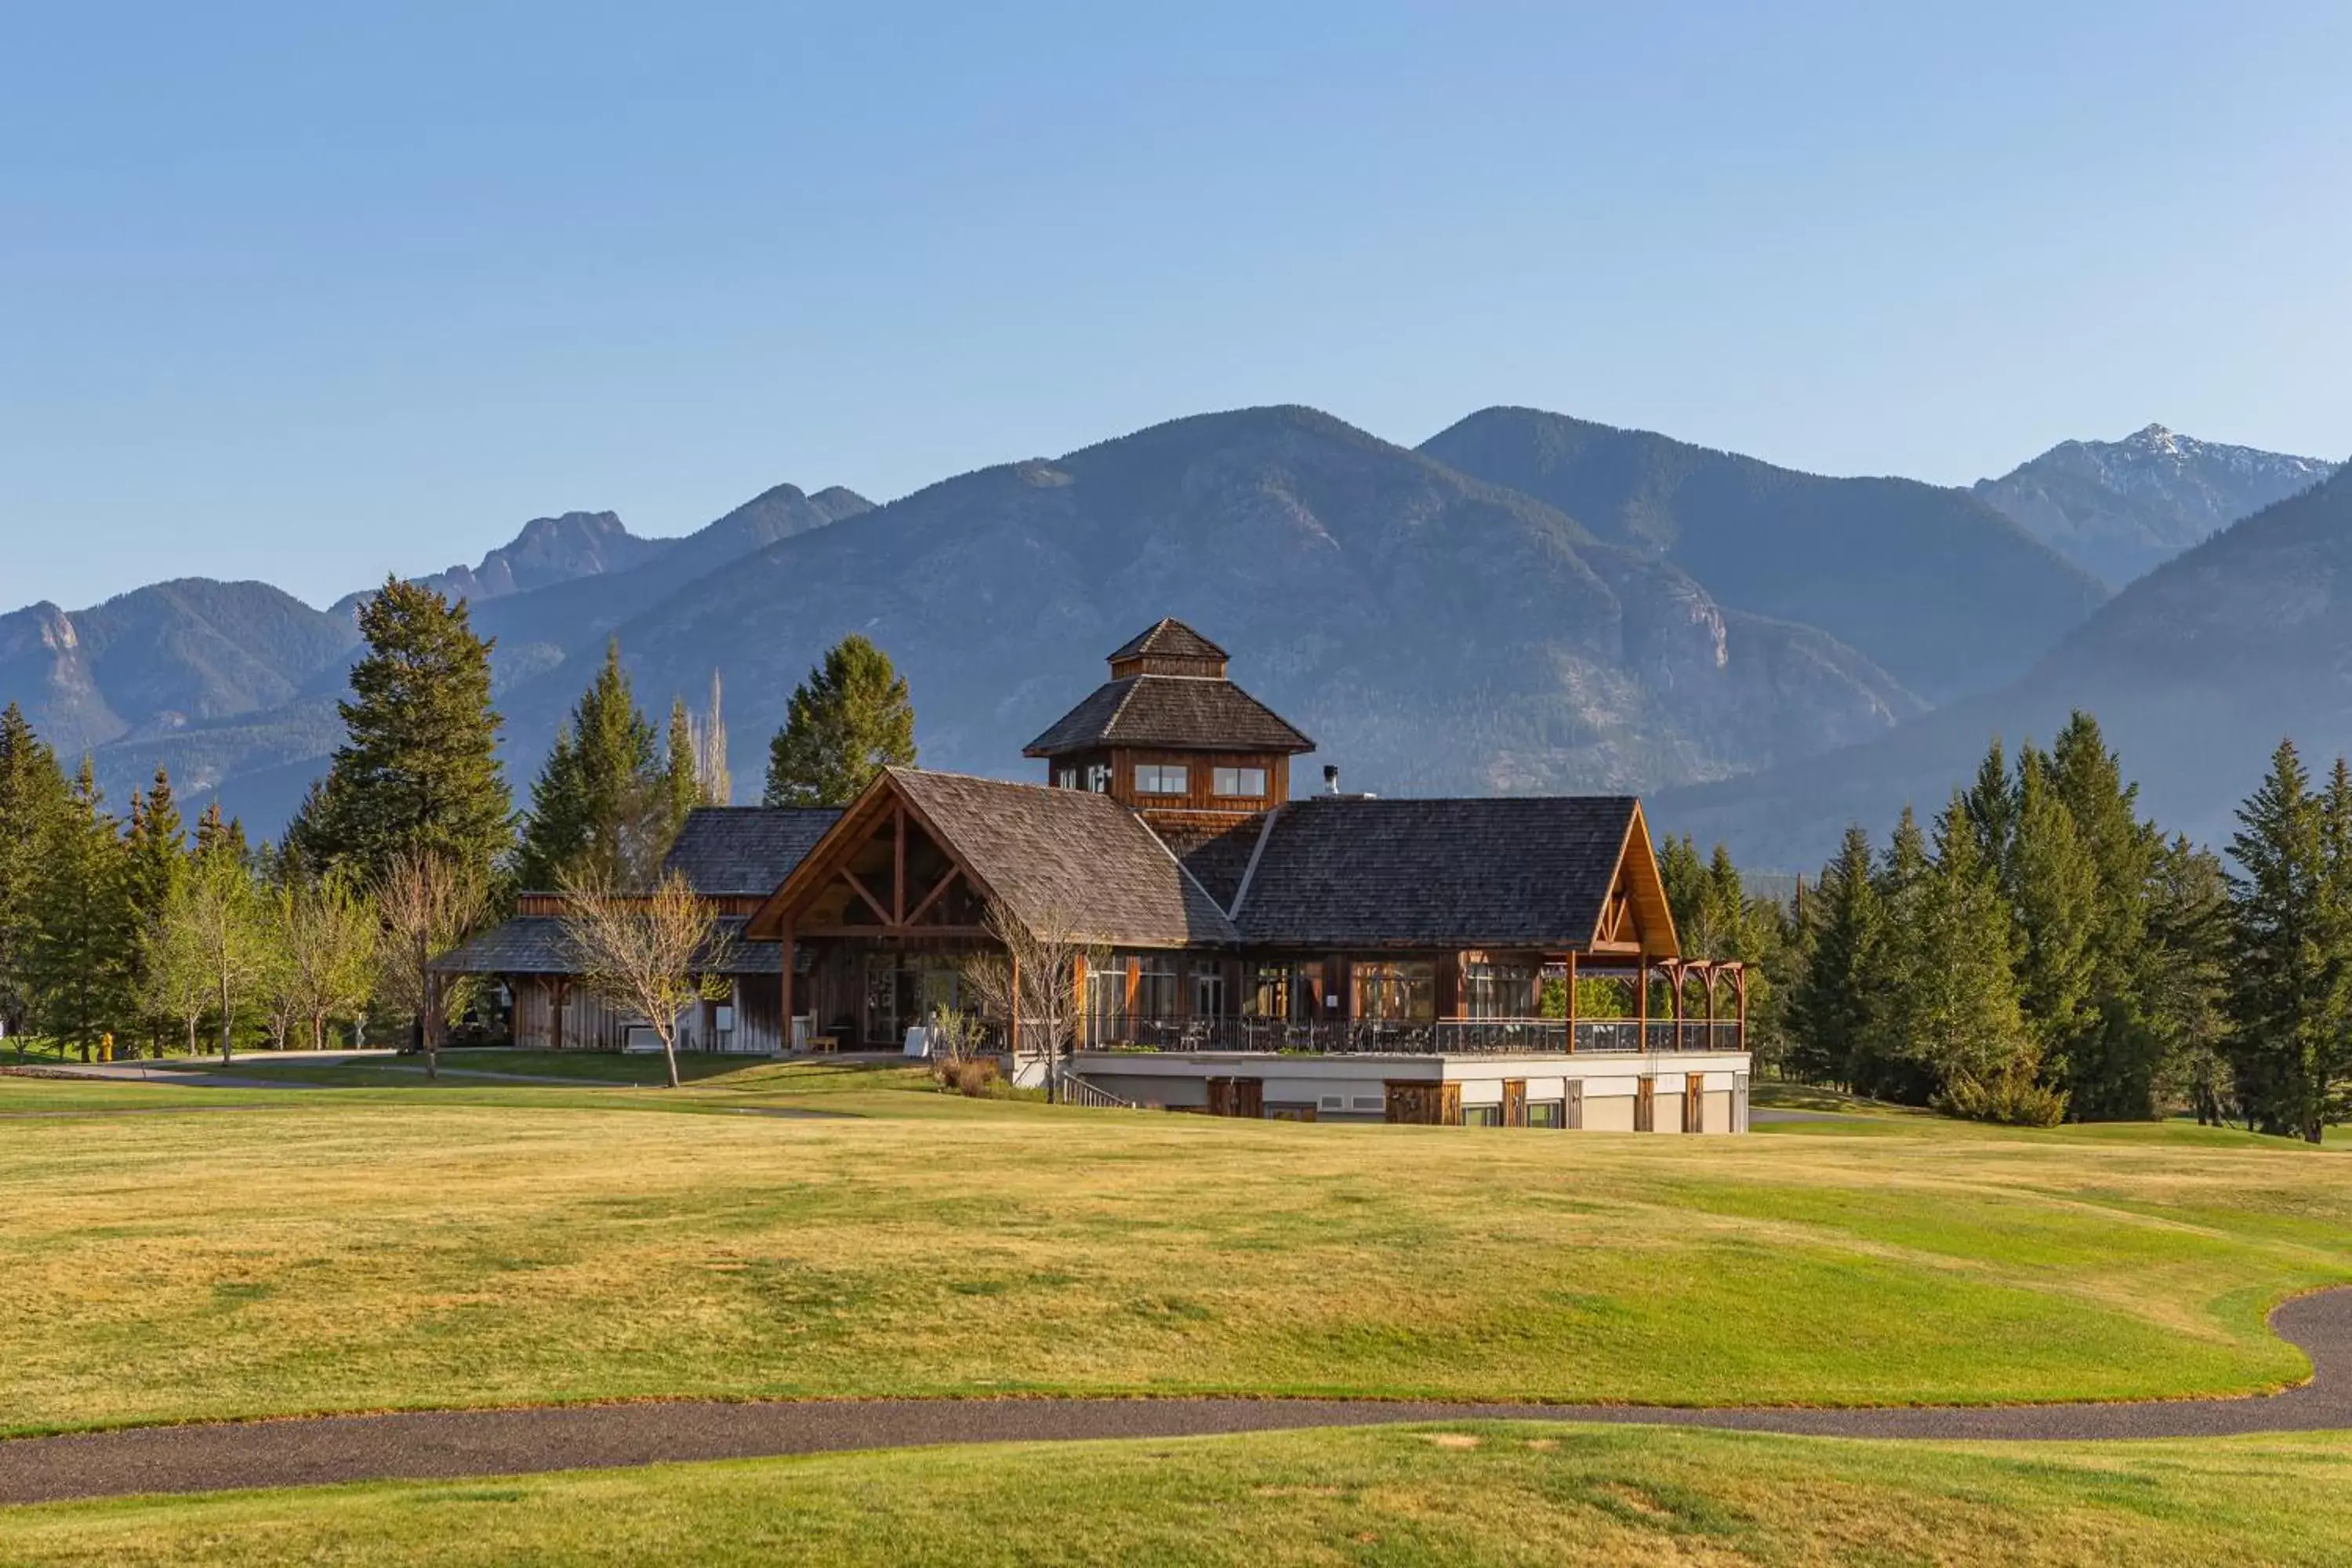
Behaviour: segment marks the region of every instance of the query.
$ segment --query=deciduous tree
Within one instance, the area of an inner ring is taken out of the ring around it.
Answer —
[[[681,875],[671,871],[645,894],[623,893],[608,883],[575,879],[565,886],[562,927],[575,956],[583,986],[614,1009],[645,1018],[661,1044],[669,1088],[679,1084],[676,1043],[682,1012],[705,996],[705,976],[723,969],[725,961],[716,908],[696,893]]]

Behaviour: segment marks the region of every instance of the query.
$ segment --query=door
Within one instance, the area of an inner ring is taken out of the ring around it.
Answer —
[[[1503,1125],[1507,1127],[1525,1127],[1528,1123],[1528,1085],[1525,1079],[1505,1079],[1502,1088]]]
[[[1684,1099],[1683,1131],[1687,1133],[1700,1133],[1705,1131],[1705,1079],[1702,1073],[1686,1074]]]
[[[1648,1075],[1638,1079],[1636,1100],[1634,1110],[1634,1131],[1639,1132],[1654,1131],[1654,1100],[1655,1079]]]

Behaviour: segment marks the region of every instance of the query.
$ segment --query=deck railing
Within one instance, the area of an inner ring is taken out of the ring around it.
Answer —
[[[1742,1050],[1738,1022],[1609,1020],[1542,1018],[1441,1019],[1433,1021],[1370,1020],[1294,1022],[1252,1018],[1090,1020],[1079,1049],[1220,1053],[1441,1055],[1604,1054],[1612,1056]]]

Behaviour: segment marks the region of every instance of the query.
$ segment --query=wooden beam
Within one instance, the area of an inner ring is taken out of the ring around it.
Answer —
[[[913,927],[937,903],[961,873],[959,868],[951,863],[938,882],[921,900],[914,910],[908,915],[904,923]]]
[[[907,815],[902,799],[894,805],[894,841],[893,910],[892,923],[903,925],[908,923],[906,901],[907,893],[906,878],[908,842]]]
[[[845,866],[841,870],[840,875],[873,911],[877,918],[887,927],[896,924],[890,913],[866,886],[854,870]]]
[[[1576,1047],[1576,1033],[1578,1019],[1578,955],[1572,949],[1566,956],[1566,1014],[1568,1051],[1572,1054]]]

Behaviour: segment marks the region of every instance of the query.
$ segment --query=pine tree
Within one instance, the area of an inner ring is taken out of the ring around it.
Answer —
[[[36,901],[43,873],[42,845],[53,824],[67,809],[68,789],[51,749],[38,739],[15,701],[0,711],[0,1025],[19,1039],[29,1031],[37,1010],[32,988],[31,958],[37,928]]]
[[[1979,859],[1989,866],[2006,867],[2021,812],[2020,784],[2011,776],[2000,739],[1995,737],[1979,766],[1979,774],[1966,795],[1969,818],[1977,837]]]
[[[518,859],[518,875],[528,887],[550,889],[581,879],[600,886],[633,885],[646,877],[667,844],[667,803],[652,727],[638,710],[614,642],[599,674],[581,699],[533,788],[532,805]]]
[[[1838,857],[1822,868],[1819,886],[1803,905],[1807,942],[1806,961],[1790,1002],[1790,1069],[1801,1079],[1854,1084],[1859,1065],[1867,1058],[1877,1003],[1885,918],[1874,876],[1869,836],[1859,825],[1847,828]]]
[[[2037,1058],[2025,1028],[2009,953],[2011,918],[1993,868],[1983,861],[1966,798],[1957,790],[1937,826],[1934,859],[1919,884],[1914,905],[1916,927],[1905,937],[1906,957],[1887,1000],[1888,1027],[1895,1046],[1933,1085],[1932,1100],[1955,1113],[1995,1121],[2053,1122],[2063,1114],[2063,1098],[2041,1091],[2035,1082]]]
[[[250,862],[253,855],[239,818],[225,818],[218,802],[209,803],[200,820],[194,837],[194,856],[203,859],[224,858],[243,866]]]
[[[186,873],[186,835],[166,769],[159,767],[146,795],[132,794],[124,851],[125,895],[135,928],[142,931],[169,907],[173,893]],[[148,1044],[159,1055],[177,1018],[170,1010],[145,1006]],[[145,969],[145,944],[133,942],[131,982],[135,994],[143,1000],[158,993]]]
[[[1677,838],[1669,837],[1659,846],[1656,860],[1660,880],[1666,896],[1671,915],[1686,953],[1694,952],[1690,945],[1691,931],[1700,922],[1706,889],[1706,868],[1689,835]]]
[[[771,806],[845,805],[856,798],[885,766],[911,766],[917,759],[913,713],[908,686],[884,653],[861,635],[850,634],[836,644],[791,696],[785,724],[772,740],[764,800]]]
[[[2142,984],[2149,1023],[2163,1047],[2164,1074],[2160,1088],[2170,1100],[2189,1104],[2200,1125],[2225,1125],[2227,1112],[2237,1102],[2228,1052],[2226,1005],[2231,972],[2229,889],[2221,864],[2212,853],[2179,836],[2160,851],[2151,887],[2148,942],[2152,952]]]
[[[2237,813],[2241,826],[2231,840],[2235,970],[2230,1005],[2233,1030],[2232,1069],[2239,1100],[2257,1130],[2317,1141],[2324,1126],[2333,1005],[2326,894],[2326,838],[2319,803],[2291,740],[2274,750],[2271,772]]]
[[[1883,917],[1882,940],[1874,945],[1866,989],[1874,1001],[1869,1023],[1847,1068],[1854,1089],[1868,1096],[1924,1104],[1937,1085],[1908,1045],[1895,1009],[1914,972],[1929,961],[1924,947],[1923,905],[1930,867],[1926,837],[1911,806],[1906,805],[1872,885]]]
[[[87,1061],[101,1036],[125,1021],[131,1008],[131,965],[136,931],[128,899],[125,858],[115,819],[106,809],[89,762],[83,760],[66,808],[50,819],[40,847],[41,871],[34,900],[29,977],[43,1025],[59,1042],[76,1046]]]
[[[290,833],[306,864],[319,871],[342,868],[365,882],[381,878],[404,852],[419,848],[447,856],[487,885],[513,840],[512,800],[495,749],[502,721],[491,705],[490,643],[474,635],[464,601],[452,605],[438,593],[392,578],[362,607],[358,621],[368,648],[351,671],[352,697],[338,709],[348,731],[322,785],[306,803]]]
[[[2146,1020],[2138,986],[2147,936],[2148,887],[2161,839],[2153,827],[2137,817],[2137,785],[2124,783],[2118,758],[2107,750],[2095,719],[2077,710],[2054,742],[2048,759],[2051,777],[2098,873],[2096,923],[2089,949],[2094,960],[2090,1003],[2096,1023],[2076,1038],[2064,1068],[2074,1113],[2086,1120],[2142,1119],[2152,1116],[2160,1046]]]
[[[696,726],[683,698],[674,700],[666,745],[662,792],[664,796],[666,841],[673,841],[691,810],[703,803]]]
[[[2097,867],[2049,775],[2046,759],[2030,747],[2021,753],[2015,812],[2003,876],[2016,923],[2018,980],[2025,1014],[2048,1068],[2058,1081],[2072,1087],[2077,1052],[2099,1026],[2093,997],[2097,961],[2091,945],[2096,936],[2100,885]]]

